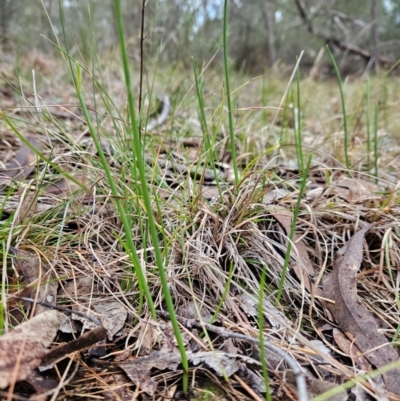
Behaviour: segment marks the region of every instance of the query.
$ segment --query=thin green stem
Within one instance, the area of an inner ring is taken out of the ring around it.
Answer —
[[[311,165],[312,155],[310,155],[303,175],[295,209],[293,215],[293,217],[290,232],[288,238],[288,243],[281,275],[278,291],[276,298],[275,304],[278,305],[280,301],[282,294],[288,266],[289,264],[294,235],[296,226],[297,219],[300,209],[302,199],[306,186],[307,179],[310,166]]]
[[[296,74],[297,99],[297,108],[293,110],[297,110],[297,115],[295,116],[297,120],[297,125],[295,131],[296,151],[298,159],[298,168],[300,173],[302,173],[304,169],[303,153],[302,144],[302,128],[301,107],[301,103],[300,80],[300,69],[297,67]]]
[[[354,387],[358,384],[364,384],[370,380],[391,370],[400,367],[400,361],[398,360],[391,363],[358,377],[355,377],[347,382],[337,386],[323,393],[312,398],[310,401],[322,401],[330,399],[336,394],[338,394],[346,390],[350,389]]]
[[[200,119],[206,150],[206,157],[209,161],[209,165],[213,170],[214,176],[218,177],[216,165],[214,158],[213,149],[213,145],[212,141],[211,141],[206,119],[202,88],[200,80],[196,70],[194,58],[192,58],[193,69],[195,78],[196,89],[197,99],[198,97]],[[219,179],[217,177],[216,183],[218,190],[220,196],[222,196]]]
[[[374,123],[374,159],[375,179],[376,183],[378,183],[378,161],[379,157],[378,148],[378,133],[379,113],[379,104],[375,104]]]
[[[183,371],[183,388],[185,392],[188,390],[188,380],[189,366],[183,339],[179,327],[174,308],[172,297],[170,293],[161,251],[158,238],[158,232],[151,203],[150,195],[147,183],[147,177],[145,171],[144,161],[142,157],[142,147],[139,130],[137,124],[133,98],[130,74],[124,31],[122,13],[120,0],[115,0],[115,4],[117,23],[125,81],[126,88],[128,93],[128,109],[130,117],[131,126],[129,131],[132,136],[134,150],[137,155],[135,162],[139,171],[142,193],[148,220],[150,232],[153,244],[156,262],[161,283],[164,297],[180,352],[181,356]]]
[[[366,119],[367,139],[367,145],[366,143],[367,151],[367,164],[368,172],[371,168],[370,163],[370,159],[371,145],[370,141],[371,137],[370,120],[370,82],[369,77],[366,82]]]
[[[224,289],[224,291],[215,311],[212,317],[210,322],[211,324],[215,321],[219,314],[220,309],[221,309],[224,302],[229,291],[233,274],[234,270],[234,264],[231,260],[230,265],[229,273]]]
[[[339,88],[340,93],[342,110],[343,118],[344,140],[344,149],[345,165],[348,170],[350,167],[350,163],[348,151],[348,135],[347,116],[346,112],[344,94],[343,90],[343,86],[341,76],[333,55],[331,51],[327,45],[327,51],[334,68]]]
[[[233,170],[234,170],[235,184],[238,190],[239,180],[239,176],[236,157],[235,137],[234,133],[233,122],[232,110],[231,99],[230,87],[229,74],[228,60],[227,49],[227,6],[228,0],[224,0],[224,11],[223,34],[223,40],[224,60],[225,80],[227,95],[228,111],[230,142],[231,149]]]

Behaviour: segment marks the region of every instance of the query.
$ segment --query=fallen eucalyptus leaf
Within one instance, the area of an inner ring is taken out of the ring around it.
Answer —
[[[61,314],[55,310],[48,310],[21,324],[8,333],[0,337],[0,388],[4,389],[12,383],[26,379],[33,370],[40,365],[42,359],[47,352],[47,348],[55,336],[61,321]]]
[[[335,302],[327,304],[329,309],[340,327],[350,339],[362,352],[371,364],[378,368],[389,364],[399,360],[399,356],[383,334],[379,333],[375,320],[357,296],[357,288],[356,275],[363,258],[363,246],[364,236],[370,227],[358,231],[337,254],[337,259],[333,270],[324,281],[323,286],[324,296]],[[382,375],[387,390],[397,395],[400,395],[400,368],[396,368]]]

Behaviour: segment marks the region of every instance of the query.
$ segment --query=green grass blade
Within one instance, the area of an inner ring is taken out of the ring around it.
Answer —
[[[378,176],[379,178],[378,171],[378,162],[379,158],[378,147],[378,137],[379,109],[379,104],[375,104],[374,123],[374,163],[375,177],[375,181],[378,185]]]
[[[366,146],[367,150],[367,170],[369,171],[371,167],[370,164],[371,142],[371,138],[370,117],[370,82],[369,77],[366,82],[366,122],[367,138],[367,142]]]
[[[296,152],[298,160],[298,164],[299,174],[303,173],[304,167],[303,153],[302,144],[302,128],[301,107],[301,103],[300,80],[300,70],[301,69],[297,68],[296,73],[296,77],[297,99],[297,108],[293,110],[297,110],[297,115],[295,116],[297,121],[297,125],[295,130],[295,134]]]
[[[219,312],[223,305],[225,301],[227,295],[228,295],[231,284],[233,274],[234,270],[234,264],[232,260],[230,263],[230,267],[228,276],[224,289],[222,296],[212,317],[210,321],[211,324],[216,320],[219,314]]]
[[[290,232],[288,238],[288,243],[283,266],[277,295],[275,305],[279,304],[282,295],[284,283],[286,276],[286,274],[290,259],[291,251],[295,230],[297,219],[300,209],[301,202],[306,186],[308,176],[308,172],[311,164],[312,155],[310,155],[303,175],[300,188],[296,205],[294,212]]]
[[[223,33],[223,41],[224,59],[225,81],[226,89],[227,93],[228,113],[229,124],[230,142],[232,158],[232,162],[234,173],[236,189],[238,189],[239,183],[239,174],[237,164],[236,156],[235,137],[234,132],[232,111],[230,87],[229,72],[228,62],[227,47],[227,6],[228,0],[224,0],[224,10]]]
[[[400,367],[400,361],[396,361],[369,372],[360,376],[355,377],[352,379],[325,392],[310,399],[309,401],[323,401],[331,399],[334,395],[354,387],[358,384],[362,385],[366,382],[393,369]]]
[[[141,156],[142,154],[142,148],[139,131],[136,118],[131,82],[129,66],[124,33],[123,22],[120,0],[115,0],[115,6],[119,39],[121,49],[122,63],[124,72],[126,89],[128,93],[128,108],[131,122],[130,133],[132,136],[134,153],[140,156],[135,158],[135,162],[139,171],[142,193],[147,215],[150,232],[153,244],[158,271],[162,287],[163,293],[181,356],[183,371],[183,388],[185,392],[188,390],[188,377],[189,367],[184,344],[177,320],[171,295],[169,289],[161,251],[158,238],[158,233],[151,203],[150,195],[147,183],[147,179],[145,171],[144,161]]]
[[[214,145],[210,139],[210,135],[208,130],[204,106],[203,93],[199,77],[196,70],[195,63],[194,59],[192,57],[192,62],[195,80],[196,88],[196,92],[198,100],[199,106],[200,121],[202,129],[206,151],[206,157],[208,161],[209,166],[211,167],[216,178],[216,183],[218,190],[220,196],[222,196],[222,192],[220,187],[220,183],[218,178],[218,174],[214,158],[214,154],[213,149],[214,149]]]
[[[347,117],[344,97],[343,86],[341,76],[333,55],[331,51],[327,45],[327,51],[335,71],[336,76],[339,87],[341,102],[343,118],[344,140],[344,149],[345,165],[348,170],[350,168],[350,164],[348,148],[348,143],[349,141],[348,134]]]

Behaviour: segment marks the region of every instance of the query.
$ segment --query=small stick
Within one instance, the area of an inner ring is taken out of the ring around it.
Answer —
[[[101,326],[96,328],[85,333],[77,339],[70,342],[58,346],[50,350],[43,358],[41,362],[41,366],[47,366],[71,353],[87,348],[105,339],[108,330]]]
[[[264,340],[264,346],[267,350],[271,351],[286,361],[286,362],[292,370],[296,378],[296,382],[297,386],[299,401],[308,401],[308,396],[306,383],[304,374],[298,362],[287,353],[278,347],[269,342]],[[187,319],[177,315],[177,320],[184,326],[189,329],[194,327],[202,330],[206,329],[208,331],[219,335],[225,338],[233,338],[259,345],[259,340],[249,336],[238,333],[233,333],[228,331],[223,328],[218,327],[193,319]],[[167,312],[158,310],[157,314],[162,317],[169,319],[169,315]]]
[[[36,299],[31,298],[11,295],[6,294],[6,296],[10,299],[18,299],[23,301],[32,303],[40,305],[49,308],[49,309],[58,310],[58,311],[76,315],[89,320],[97,325],[102,326],[102,324],[100,320],[96,318],[74,310],[73,309],[65,308],[59,306],[44,302],[35,300]]]
[[[237,374],[233,374],[233,378],[251,395],[255,401],[262,401],[262,400],[255,392],[255,391],[250,388]]]

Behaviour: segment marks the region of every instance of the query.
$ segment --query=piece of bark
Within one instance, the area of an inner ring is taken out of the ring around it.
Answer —
[[[41,365],[48,365],[64,357],[68,354],[87,348],[105,339],[107,335],[107,330],[101,326],[85,333],[77,339],[65,344],[60,345],[54,348],[45,355],[41,361]]]

